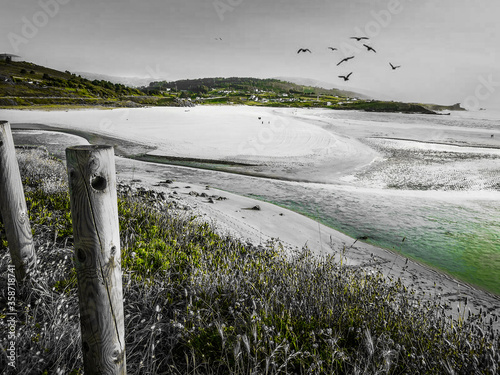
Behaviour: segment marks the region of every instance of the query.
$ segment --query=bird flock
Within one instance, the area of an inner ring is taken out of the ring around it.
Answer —
[[[354,36],[349,38],[361,42],[368,52],[378,53],[371,45],[362,42],[366,40],[369,40],[369,38],[365,36]],[[342,59],[337,63],[337,67],[338,66],[356,57],[354,55],[353,56],[349,56]],[[339,75],[338,77],[344,80],[344,81],[348,81],[353,72],[348,73],[350,74]],[[301,48],[297,50],[297,54],[308,52],[308,53],[312,53],[310,49],[306,48]],[[401,67],[400,65],[393,65],[390,61],[389,64],[392,70],[395,70]],[[333,52],[338,50],[338,48],[332,47],[330,46],[327,48]]]

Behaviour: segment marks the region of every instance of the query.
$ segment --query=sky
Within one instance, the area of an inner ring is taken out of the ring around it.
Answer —
[[[497,19],[500,12],[500,1],[494,0],[0,0],[0,53],[13,53],[28,61],[62,70],[132,77],[150,77],[151,81],[209,77],[227,77],[240,76],[262,78],[286,77],[307,78],[329,83],[333,86],[369,94],[376,98],[405,101],[445,104],[461,103],[471,109],[500,107],[500,23]],[[354,59],[336,66],[342,58],[355,55]],[[369,40],[355,41],[351,36],[368,36]],[[351,73],[350,80],[346,82],[337,76]],[[378,52],[368,51],[362,43],[368,44]],[[309,48],[311,52],[297,53],[299,48]],[[388,63],[401,67],[394,71]],[[332,52],[328,47],[339,48]]]

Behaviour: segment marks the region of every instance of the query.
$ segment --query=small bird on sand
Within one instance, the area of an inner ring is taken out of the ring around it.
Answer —
[[[376,53],[376,50],[370,46],[366,44],[363,44],[363,47],[364,45],[367,49],[367,51],[372,51]]]
[[[353,56],[349,56],[351,57],[347,57],[341,60],[337,65],[337,66],[344,62],[345,62],[355,57]]]
[[[392,70],[394,70],[401,67],[402,66],[395,66],[391,63],[389,61],[390,67],[391,65]]]
[[[296,52],[299,53],[303,52],[307,52],[311,53],[311,51],[307,48],[301,48]]]
[[[358,42],[362,40],[367,40],[370,38],[366,37],[352,37],[349,39],[356,39]]]
[[[338,49],[333,47],[329,47],[327,48],[333,51],[338,50]]]
[[[351,76],[352,72],[350,73],[346,76],[342,75],[337,77],[342,78],[345,80],[343,81],[348,81],[350,76]]]

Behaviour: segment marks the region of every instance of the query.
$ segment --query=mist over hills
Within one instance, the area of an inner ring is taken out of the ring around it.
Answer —
[[[324,81],[309,78],[299,77],[290,77],[281,76],[277,77],[273,77],[276,79],[293,83],[303,86],[316,87],[327,89],[333,89],[342,91],[346,93],[352,93],[351,96],[355,96],[361,99],[369,99],[390,100],[390,98],[383,94],[360,88],[352,87],[348,87],[344,85],[340,84],[336,84]]]
[[[74,73],[90,80],[103,80],[118,84],[122,84],[131,87],[147,87],[153,82],[162,82],[177,83],[179,89],[186,89],[183,83],[192,82],[209,82],[212,80],[231,79],[236,77],[217,77],[213,78],[209,77],[203,78],[173,80],[169,80],[162,77],[129,77],[113,76],[104,74],[85,72],[76,72]],[[352,97],[357,97],[361,99],[371,99],[375,98],[384,100],[388,99],[381,94],[357,88],[353,89],[327,82],[308,78],[294,77],[274,77],[266,80],[276,80],[292,83],[296,85],[329,90],[337,90],[339,96]],[[262,80],[255,78],[250,78],[254,80]],[[265,81],[266,79],[261,79]]]
[[[148,86],[150,82],[156,80],[149,76],[145,77],[129,77],[113,76],[104,74],[85,72],[75,72],[75,74],[79,75],[87,79],[92,80],[103,80],[111,82],[117,84],[122,84],[131,87],[139,87]]]

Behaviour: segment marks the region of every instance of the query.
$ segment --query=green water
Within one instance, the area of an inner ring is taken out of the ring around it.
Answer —
[[[374,195],[339,192],[336,195],[333,189],[316,188],[309,197],[300,193],[300,200],[260,194],[260,198],[285,207],[317,220],[354,238],[366,236],[371,244],[393,250],[433,267],[441,270],[459,279],[494,293],[500,294],[500,202],[491,200],[468,202],[449,202],[432,199],[413,199],[409,197],[399,196],[394,197],[386,194]]]
[[[311,184],[267,179],[213,171],[165,166],[168,177],[197,184],[209,185],[239,194],[261,199],[290,209],[317,220],[354,238],[366,236],[371,244],[396,251],[478,287],[500,295],[500,193],[490,193],[486,196],[479,194],[474,198],[436,199],[424,193],[418,196],[402,191],[359,190],[333,185]],[[450,192],[449,197],[455,196]]]

